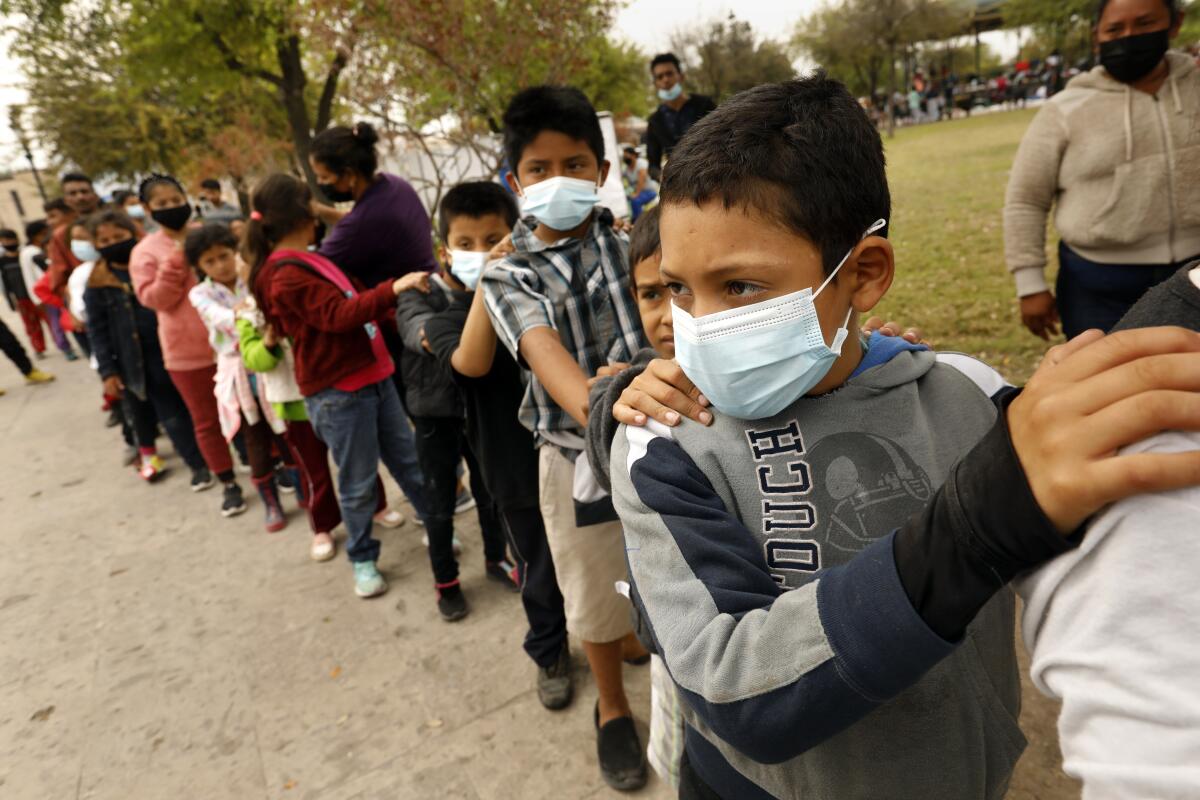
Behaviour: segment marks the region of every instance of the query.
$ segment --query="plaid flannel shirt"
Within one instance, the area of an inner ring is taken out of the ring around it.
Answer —
[[[548,245],[533,234],[537,222],[531,218],[517,222],[511,237],[515,252],[482,274],[482,286],[487,308],[499,338],[523,367],[528,368],[519,354],[520,338],[537,326],[555,329],[565,347],[589,377],[610,361],[628,362],[645,343],[639,313],[629,284],[628,237],[612,229],[612,214],[605,209],[596,213],[587,235],[583,239],[567,238]],[[582,429],[551,397],[536,376],[530,373],[518,418],[533,433],[539,446],[547,441],[546,432],[583,433]],[[602,320],[611,317],[611,333],[606,337]]]

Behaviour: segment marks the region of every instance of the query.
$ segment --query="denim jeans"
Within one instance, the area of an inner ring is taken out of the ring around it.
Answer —
[[[386,465],[423,523],[429,512],[423,491],[423,479],[417,463],[411,430],[392,381],[387,379],[351,393],[330,387],[304,399],[306,408],[315,432],[328,448],[338,469],[337,479],[339,503],[348,535],[346,551],[351,562],[377,561],[380,549],[379,541],[372,537],[372,518],[376,509],[376,475],[380,459]]]
[[[1196,257],[1189,258],[1173,264],[1153,265],[1124,265],[1102,264],[1088,260],[1060,242],[1059,249],[1060,269],[1056,284],[1058,309],[1066,337],[1072,338],[1091,328],[1098,328],[1106,332],[1110,331],[1146,291],[1172,276],[1176,271]]]

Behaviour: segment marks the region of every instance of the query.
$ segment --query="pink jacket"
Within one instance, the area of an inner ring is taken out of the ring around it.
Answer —
[[[158,231],[147,236],[135,246],[130,259],[130,273],[138,300],[145,306],[157,312],[158,332],[166,368],[173,371],[196,370],[214,365],[214,355],[208,341],[208,331],[188,297],[189,290],[198,283],[194,273],[185,263],[182,251],[164,232]]]

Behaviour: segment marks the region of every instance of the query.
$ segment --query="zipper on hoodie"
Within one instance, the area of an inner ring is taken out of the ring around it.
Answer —
[[[1168,249],[1169,263],[1174,264],[1177,260],[1175,250],[1175,235],[1176,227],[1174,177],[1174,155],[1165,111],[1157,93],[1152,95],[1159,123],[1166,165],[1166,181],[1168,200]]]

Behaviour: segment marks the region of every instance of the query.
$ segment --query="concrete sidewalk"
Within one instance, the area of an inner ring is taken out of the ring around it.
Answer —
[[[446,624],[437,617],[427,557],[416,524],[381,533],[389,594],[367,602],[353,596],[350,567],[343,556],[321,565],[307,559],[308,525],[288,496],[289,528],[273,536],[262,531],[262,509],[243,475],[250,510],[232,521],[219,517],[220,489],[193,495],[182,463],[170,454],[171,475],[149,487],[120,464],[120,431],[103,427],[98,380],[83,361],[70,364],[55,354],[40,365],[59,376],[53,385],[26,388],[8,362],[0,368],[0,503],[0,790],[4,800],[232,798],[468,798],[472,800],[619,797],[602,783],[596,767],[592,718],[595,689],[577,651],[576,699],[566,711],[551,714],[539,705],[534,688],[534,667],[520,649],[525,625],[518,597],[486,579],[474,512],[459,515],[463,580],[472,614],[460,623]],[[1013,798],[1068,798],[1079,793],[1059,772],[1053,708],[1028,692],[1023,724],[1032,743],[1014,781]],[[649,708],[648,668],[626,668],[643,737]],[[638,798],[670,798],[669,788],[654,779]],[[24,343],[23,329],[5,309],[4,319]],[[388,478],[389,497],[397,504],[402,496]]]

